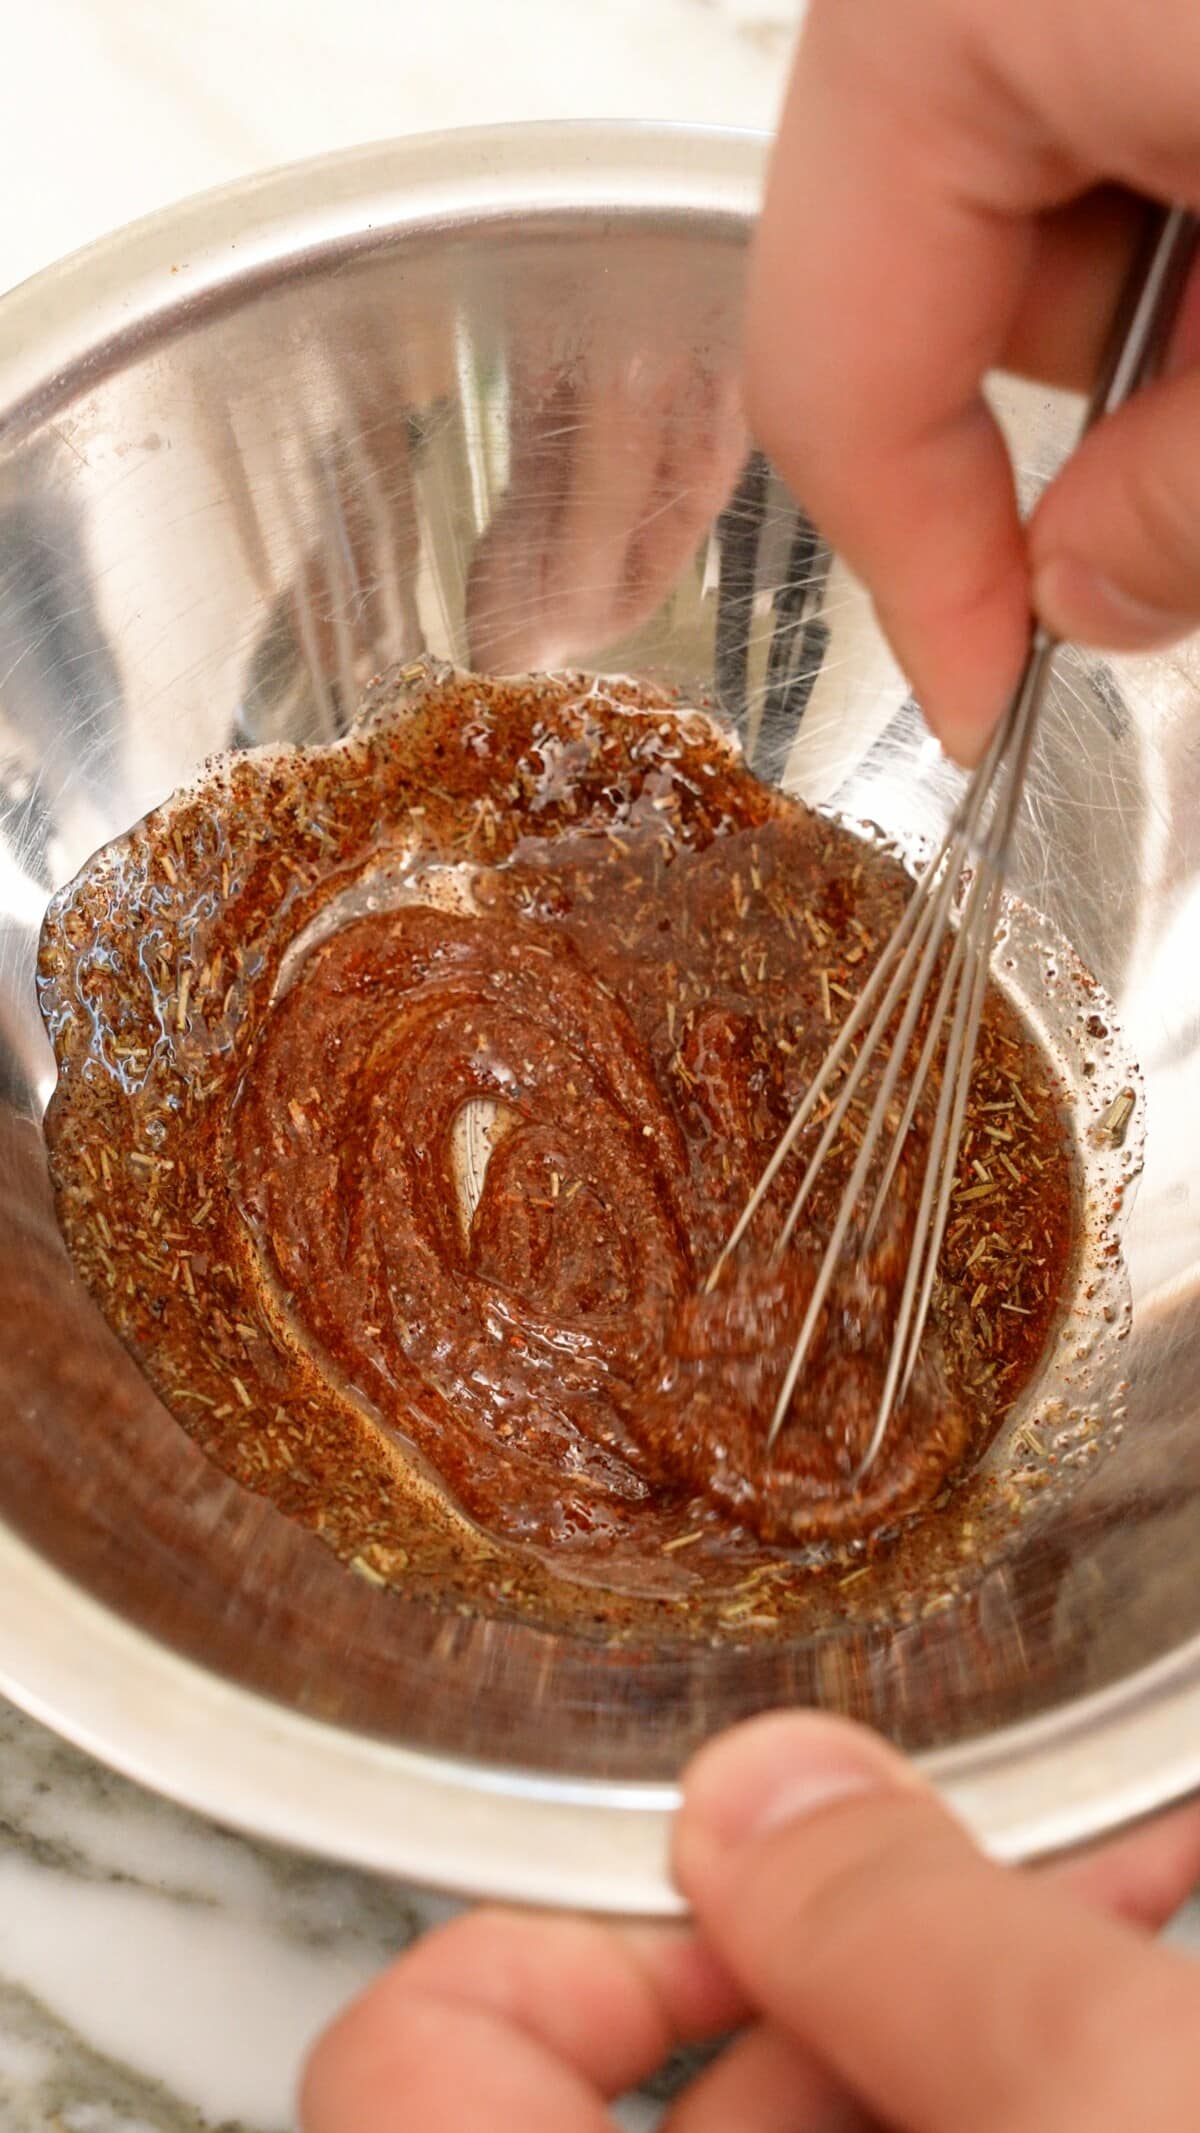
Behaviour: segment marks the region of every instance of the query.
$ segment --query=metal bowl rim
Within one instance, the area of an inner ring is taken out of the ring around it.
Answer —
[[[119,1771],[186,1806],[253,1835],[452,1892],[653,1916],[680,1910],[667,1862],[674,1787],[558,1778],[409,1750],[310,1719],[205,1671],[107,1610],[0,1525],[0,1687],[19,1706]],[[179,203],[76,253],[25,282],[0,302],[0,440],[118,359],[120,352],[285,266],[386,242],[391,233],[518,215],[658,212],[750,222],[761,190],[766,138],[722,129],[598,123],[518,125],[411,137],[288,166]],[[1109,1688],[1034,1719],[918,1758],[923,1771],[996,1856],[1034,1858],[1089,1840],[1200,1788],[1200,1636]]]

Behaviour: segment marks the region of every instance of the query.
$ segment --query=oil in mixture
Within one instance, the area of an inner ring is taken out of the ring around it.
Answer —
[[[821,1120],[819,1112],[742,1248],[710,1296],[703,1285],[756,1178],[912,891],[904,868],[848,829],[760,786],[717,726],[650,687],[570,676],[497,684],[423,665],[377,684],[356,730],[334,746],[227,758],[90,864],[50,910],[39,965],[43,1007],[61,1072],[46,1124],[60,1223],[83,1278],[171,1411],[219,1464],[324,1538],[367,1576],[488,1606],[582,1583],[603,1614],[603,1593],[668,1596],[701,1634],[711,1632],[721,1593],[759,1564],[807,1565],[887,1538],[971,1467],[1039,1363],[1074,1249],[1072,1159],[1055,1078],[1009,1000],[993,987],[986,1004],[938,1289],[916,1375],[864,1486],[852,1480],[875,1419],[919,1193],[929,1107],[921,1109],[869,1253],[852,1232],[785,1426],[769,1458],[765,1433],[849,1165],[831,1159],[797,1236],[778,1259],[769,1248]]]

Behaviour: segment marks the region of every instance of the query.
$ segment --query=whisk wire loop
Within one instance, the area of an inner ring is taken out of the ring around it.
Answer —
[[[879,1079],[772,1415],[766,1445],[770,1451],[783,1427],[863,1198],[874,1179],[874,1190],[857,1245],[864,1256],[874,1240],[922,1105],[940,1069],[914,1228],[873,1430],[851,1479],[861,1483],[880,1453],[891,1419],[910,1389],[932,1300],[955,1184],[969,1092],[1013,837],[1020,811],[1042,702],[1058,646],[1043,628],[1036,627],[1016,689],[936,851],[919,876],[901,918],[782,1136],[708,1277],[712,1290],[809,1126],[821,1128],[776,1238],[772,1257],[784,1252],[872,1070]],[[1084,428],[1113,412],[1151,377],[1166,345],[1197,243],[1198,221],[1184,209],[1149,210],[1145,235],[1121,301]],[[900,1082],[919,1037],[919,1052],[902,1100]]]
[[[910,1256],[875,1426],[854,1478],[862,1478],[878,1454],[891,1412],[908,1389],[928,1308],[949,1206],[1007,853],[1018,809],[1038,699],[1055,647],[1038,631],[1025,679],[965,792],[947,836],[922,876],[858,1003],[877,992],[880,973],[893,972],[864,1037],[846,1073],[776,1240],[776,1258],[790,1239],[861,1086],[900,1012],[867,1121],[771,1418],[766,1447],[772,1449],[786,1417],[862,1197],[882,1148],[884,1161],[859,1248],[868,1251],[940,1049],[945,1056]],[[949,933],[954,934],[904,1104],[896,1111],[898,1089]],[[826,1091],[850,1046],[833,1047],[806,1098],[811,1117],[813,1088]],[[772,1178],[766,1174],[748,1211],[751,1218]],[[853,1012],[841,1035],[854,1040]],[[956,914],[965,874],[968,887]]]

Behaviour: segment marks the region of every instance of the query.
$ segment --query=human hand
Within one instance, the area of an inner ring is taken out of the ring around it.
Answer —
[[[812,516],[870,588],[885,630],[944,744],[971,761],[1015,680],[1027,639],[1030,601],[1054,634],[1114,650],[1144,649],[1172,640],[1200,619],[1200,279],[1192,279],[1167,375],[1092,434],[1048,491],[1023,535],[1006,451],[981,397],[984,374],[999,366],[1058,385],[1086,387],[1092,379],[1139,226],[1133,194],[1200,204],[1200,13],[1192,0],[1020,0],[1007,8],[978,0],[812,0],[779,133],[751,275],[746,391],[753,428]]]
[[[1150,1939],[1200,1874],[1200,1809],[1187,1809],[1102,1851],[1036,1874],[991,1865],[905,1762],[872,1736],[838,1721],[786,1715],[755,1721],[703,1751],[688,1774],[675,1844],[676,1875],[698,1921],[695,1929],[616,1928],[574,1919],[477,1911],[419,1942],[320,2042],[306,2070],[300,2114],[306,2133],[614,2133],[607,2101],[648,2076],[676,2045],[740,2028],[740,2036],[671,2109],[668,2133],[956,2133],[1121,2133],[1138,2124],[1191,2133],[1200,2092],[1200,1967]]]

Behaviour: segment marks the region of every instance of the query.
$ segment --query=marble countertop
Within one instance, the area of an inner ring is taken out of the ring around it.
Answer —
[[[0,72],[0,166],[8,209],[0,221],[0,290],[59,256],[169,201],[271,165],[400,133],[527,119],[652,119],[766,129],[774,124],[800,0],[591,0],[573,8],[552,0],[447,0],[431,9],[381,0],[203,0],[43,0],[6,24],[6,65]]]
[[[258,1846],[218,1830],[119,1779],[10,1708],[0,1704],[0,2133],[281,2133],[292,2125],[291,2094],[304,2047],[336,2010],[412,1937],[437,1909],[364,1877]]]
[[[187,194],[275,164],[391,134],[531,118],[647,118],[768,129],[776,116],[799,0],[507,0],[503,8],[460,0],[429,9],[382,0],[171,0],[46,0],[9,22],[0,94],[0,291],[120,224]],[[288,2133],[295,2077],[306,2044],[358,1987],[438,1913],[439,1906],[358,1875],[242,1841],[137,1790],[0,1703],[0,2133]],[[629,2128],[650,2127],[656,2107],[632,2100],[625,2111]]]

